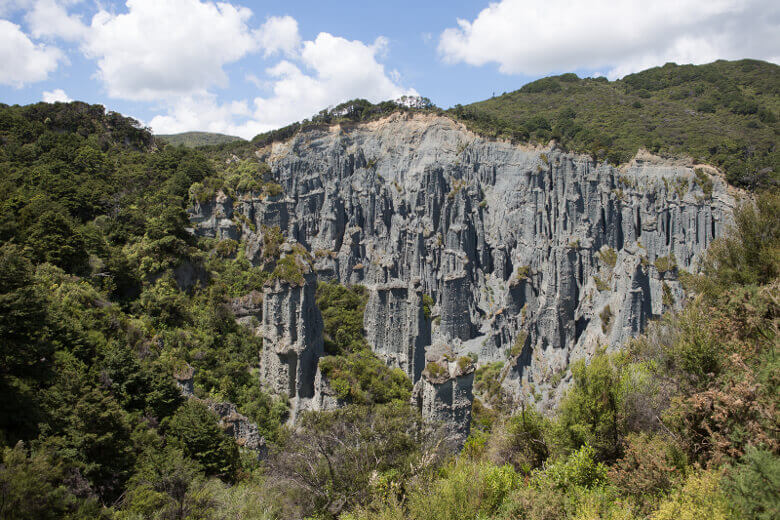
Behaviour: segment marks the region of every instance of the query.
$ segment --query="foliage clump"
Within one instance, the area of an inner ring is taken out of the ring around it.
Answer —
[[[438,381],[449,377],[449,372],[448,368],[441,363],[435,361],[427,362],[424,372],[430,379],[434,381]]]
[[[424,294],[422,298],[423,310],[424,315],[426,319],[431,320],[432,309],[434,305],[433,299],[429,294]]]
[[[522,281],[528,279],[530,272],[530,266],[528,265],[522,265],[517,268],[516,273],[517,279],[518,281]]]
[[[338,399],[348,402],[361,404],[386,403],[393,401],[408,401],[411,394],[411,383],[405,373],[397,368],[391,369],[372,352],[365,338],[363,327],[363,316],[368,296],[366,288],[358,285],[349,287],[327,282],[319,282],[317,290],[317,303],[322,314],[324,325],[323,335],[325,351],[328,355],[320,360],[319,366],[322,372],[327,378]]]
[[[655,259],[654,265],[658,272],[662,275],[668,272],[672,272],[677,269],[677,265],[676,258],[672,252],[669,256],[662,256]]]
[[[598,253],[598,257],[600,261],[610,268],[615,268],[617,261],[617,253],[612,247],[606,246]]]

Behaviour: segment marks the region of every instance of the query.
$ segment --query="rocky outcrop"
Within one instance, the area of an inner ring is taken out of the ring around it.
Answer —
[[[264,458],[267,454],[267,447],[264,438],[260,435],[258,426],[245,416],[239,413],[235,404],[228,402],[215,402],[211,400],[202,400],[194,396],[194,368],[187,364],[174,372],[174,380],[184,397],[198,401],[206,405],[210,410],[216,414],[220,425],[227,434],[234,438],[240,447],[246,448],[257,452],[259,458]]]
[[[463,445],[470,431],[471,413],[473,397],[472,391],[475,368],[470,359],[463,357],[454,362],[450,362],[445,358],[441,357],[437,359],[429,361],[420,378],[414,386],[412,396],[412,405],[418,409],[426,421],[444,424],[458,447]]]
[[[243,296],[231,299],[228,303],[238,323],[250,329],[258,335],[262,334],[261,326],[262,318],[263,293],[259,291],[254,290]]]
[[[308,130],[257,151],[257,156],[271,165],[271,174],[285,192],[274,198],[244,194],[235,200],[221,194],[192,208],[194,233],[242,240],[247,257],[260,266],[264,231],[274,226],[314,254],[314,270],[321,276],[346,284],[363,283],[370,293],[364,321],[370,345],[392,366],[402,367],[416,382],[423,379],[421,361],[434,344],[449,343],[457,356],[475,353],[481,362],[504,360],[509,364],[503,384],[511,396],[545,407],[555,403],[569,378],[556,376],[575,359],[591,355],[599,345],[617,346],[642,330],[648,320],[679,304],[682,294],[675,272],[696,270],[702,252],[727,229],[734,201],[732,191],[714,169],[640,155],[631,163],[619,168],[549,146],[536,148],[480,138],[446,117],[399,113],[382,120],[348,127],[334,126]],[[311,395],[315,373],[311,368],[320,348],[310,332],[319,326],[307,288],[280,285],[267,288],[263,304],[264,378],[269,385],[294,397]],[[430,320],[420,314],[423,295],[431,297]],[[521,353],[509,352],[520,335],[523,339]]]
[[[267,450],[265,439],[260,435],[258,426],[245,416],[239,413],[234,403],[224,402],[208,403],[208,407],[218,415],[220,425],[226,433],[234,438],[239,446],[259,452],[259,457],[265,457]]]
[[[183,396],[188,398],[194,396],[194,377],[195,369],[188,364],[184,364],[186,365],[173,372],[174,382],[179,389]]]
[[[291,405],[291,420],[295,420],[297,413],[308,406],[315,394],[315,382],[319,360],[323,353],[323,322],[315,297],[317,278],[305,259],[300,258],[300,252],[289,250],[278,262],[279,276],[276,270],[264,287],[262,307],[262,321],[261,330],[263,342],[260,365],[261,382],[274,393],[288,395]],[[287,270],[279,269],[287,264]],[[287,280],[283,275],[292,276]]]

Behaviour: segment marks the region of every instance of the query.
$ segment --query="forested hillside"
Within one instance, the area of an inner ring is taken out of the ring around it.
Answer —
[[[205,132],[194,132],[185,132],[177,134],[161,134],[157,136],[169,144],[176,146],[180,145],[191,148],[202,146],[216,145],[238,141],[244,141],[239,137],[217,133]]]
[[[722,166],[734,183],[756,187],[755,202],[745,199],[736,212],[734,229],[708,251],[701,275],[682,276],[691,297],[682,311],[670,313],[619,353],[603,353],[573,368],[574,383],[553,415],[547,417],[528,407],[511,410],[494,384],[489,409],[475,410],[471,436],[458,454],[441,428],[425,423],[409,403],[411,383],[402,371],[390,369],[371,352],[363,332],[364,289],[321,283],[316,298],[323,317],[326,355],[321,362],[343,407],[302,416],[295,431],[285,425],[289,405],[261,388],[257,372],[262,340],[234,319],[233,300],[260,290],[273,277],[298,277],[297,266],[278,259],[284,238],[278,229],[264,232],[266,264],[252,266],[237,241],[194,237],[186,208],[219,192],[274,197],[283,193],[267,166],[249,153],[226,163],[225,156],[316,125],[387,115],[394,107],[357,102],[347,115],[320,114],[312,121],[244,142],[199,149],[163,145],[131,119],[82,103],[0,106],[0,449],[0,519],[270,518],[413,519],[695,519],[777,518],[780,509],[778,328],[780,324],[780,196],[777,191],[777,67],[747,62],[713,66],[717,72],[692,81],[684,68],[663,67],[613,82],[560,77],[451,113],[479,131],[524,140],[557,137],[567,146],[623,161],[635,146],[649,146],[660,152],[690,154]],[[237,443],[208,406],[228,401],[258,426],[269,451],[262,455]],[[194,397],[184,397],[173,376],[192,370]],[[624,116],[633,110],[660,119],[664,124]],[[491,370],[482,369],[476,384],[491,387]],[[688,113],[680,127],[669,114]],[[737,101],[717,97],[731,91]]]
[[[640,147],[661,155],[684,156],[716,165],[724,171],[732,184],[750,187],[776,185],[780,182],[780,151],[776,148],[780,129],[780,67],[774,64],[753,60],[721,61],[699,66],[669,64],[610,81],[605,78],[578,78],[574,73],[540,79],[525,85],[519,90],[466,106],[457,105],[449,112],[477,132],[518,141],[532,140],[544,143],[554,138],[567,148],[618,164],[628,162]]]

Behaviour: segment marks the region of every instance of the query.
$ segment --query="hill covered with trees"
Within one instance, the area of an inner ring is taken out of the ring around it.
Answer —
[[[640,147],[665,156],[686,156],[718,166],[733,184],[744,187],[776,185],[780,182],[780,154],[777,144],[780,133],[780,66],[756,60],[716,62],[699,66],[669,64],[629,75],[619,80],[609,81],[605,78],[580,78],[571,73],[541,79],[525,85],[519,90],[466,106],[457,105],[448,112],[481,134],[519,141],[531,140],[544,143],[554,138],[571,151],[587,153],[615,164],[626,163]]]
[[[174,146],[183,146],[191,148],[202,146],[216,145],[238,141],[244,141],[239,137],[217,133],[192,131],[175,134],[160,134],[156,136]]]

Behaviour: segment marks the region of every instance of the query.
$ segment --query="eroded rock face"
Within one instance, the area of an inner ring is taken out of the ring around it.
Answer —
[[[425,364],[425,347],[431,343],[431,322],[424,314],[422,301],[423,295],[421,287],[412,283],[408,284],[398,281],[394,283],[373,285],[370,289],[369,297],[364,314],[364,325],[367,340],[375,352],[391,366],[400,368],[405,371],[412,381],[418,381]]]
[[[323,324],[321,315],[315,299],[317,280],[314,272],[304,272],[302,282],[293,282],[277,278],[270,281],[265,285],[263,294],[261,331],[263,339],[263,349],[260,362],[261,380],[263,384],[276,394],[285,394],[290,398],[292,421],[300,410],[305,409],[315,395],[315,382],[319,360],[324,353],[322,336]]]
[[[314,254],[317,274],[344,284],[364,283],[370,291],[364,324],[372,347],[388,364],[403,368],[415,382],[421,380],[423,354],[435,343],[449,344],[457,356],[474,353],[481,362],[504,360],[509,364],[503,386],[519,401],[535,396],[542,407],[553,406],[568,378],[558,376],[574,359],[591,355],[600,344],[615,347],[641,331],[649,319],[678,304],[683,294],[676,276],[677,269],[695,270],[702,252],[727,229],[734,201],[730,188],[711,168],[701,170],[712,186],[702,186],[692,166],[667,162],[641,154],[628,166],[617,168],[551,147],[533,148],[480,138],[446,117],[401,114],[366,124],[310,130],[256,152],[272,169],[272,176],[284,187],[284,196],[266,200],[248,193],[236,201],[222,195],[191,210],[196,234],[243,239],[250,259],[257,253],[264,227],[275,225]],[[265,379],[280,391],[297,396],[310,395],[315,373],[310,368],[322,347],[312,334],[321,326],[314,312],[313,288],[279,287],[268,289],[263,306],[263,335],[269,345],[263,360]],[[421,314],[424,295],[433,299],[430,319]],[[510,355],[511,346],[524,334],[523,352]]]
[[[456,362],[450,362],[445,359],[441,358],[436,361],[430,361],[420,378],[414,386],[412,396],[412,405],[418,409],[425,420],[438,423],[442,423],[446,426],[457,446],[462,447],[469,434],[473,396],[474,365],[463,358]]]

